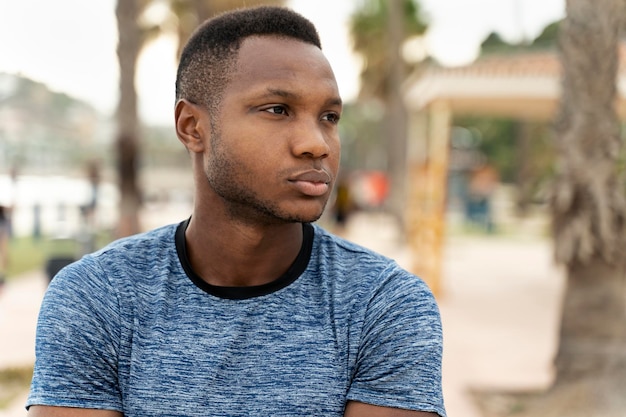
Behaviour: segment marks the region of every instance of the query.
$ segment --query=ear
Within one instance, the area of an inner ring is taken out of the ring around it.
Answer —
[[[196,105],[185,99],[181,99],[176,103],[175,110],[175,125],[177,137],[190,152],[199,153],[204,151],[204,139],[205,132],[201,124],[202,116],[204,112],[200,106]]]

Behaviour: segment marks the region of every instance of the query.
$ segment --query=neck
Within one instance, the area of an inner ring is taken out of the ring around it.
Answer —
[[[218,286],[250,286],[266,284],[280,277],[294,261],[300,250],[303,238],[301,223],[289,223],[266,225],[257,225],[241,222],[219,221],[219,216],[204,215],[195,212],[185,234],[189,260],[194,271],[207,283]]]

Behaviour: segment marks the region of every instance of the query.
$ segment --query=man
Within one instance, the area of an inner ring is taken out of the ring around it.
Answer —
[[[434,299],[423,282],[397,266],[393,261],[337,238],[311,223],[321,216],[338,171],[340,149],[337,125],[342,109],[334,74],[322,53],[316,30],[309,21],[288,9],[266,7],[236,11],[208,21],[195,32],[182,53],[177,78],[176,133],[191,155],[196,197],[190,220],[120,241],[64,269],[53,279],[43,303],[38,326],[35,373],[27,405],[32,416],[373,416],[445,416],[440,379],[442,342],[440,319]]]

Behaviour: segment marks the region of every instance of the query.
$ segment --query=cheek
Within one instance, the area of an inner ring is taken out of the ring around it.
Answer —
[[[339,139],[338,139],[329,143],[330,150],[329,155],[329,159],[334,168],[337,169],[339,166],[341,158],[341,145]]]

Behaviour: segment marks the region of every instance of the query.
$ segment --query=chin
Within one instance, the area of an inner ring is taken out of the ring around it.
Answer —
[[[311,223],[317,221],[321,217],[324,212],[326,204],[326,200],[309,200],[303,201],[292,201],[287,204],[280,205],[258,205],[253,214],[256,219],[270,223]]]
[[[311,223],[315,222],[321,218],[322,214],[317,215],[308,217],[305,217],[301,220],[299,221],[302,223]]]
[[[307,223],[312,223],[320,219],[324,212],[325,204],[320,207],[316,207],[315,209],[301,210],[295,213],[295,217],[299,218],[298,222]]]
[[[312,213],[308,213],[301,211],[297,212],[287,213],[282,213],[280,216],[276,216],[278,220],[287,223],[312,223],[318,220],[322,215],[323,211],[317,211]]]
[[[294,213],[291,215],[286,215],[280,216],[280,220],[286,223],[312,223],[316,221],[321,217],[321,213],[317,214]]]

